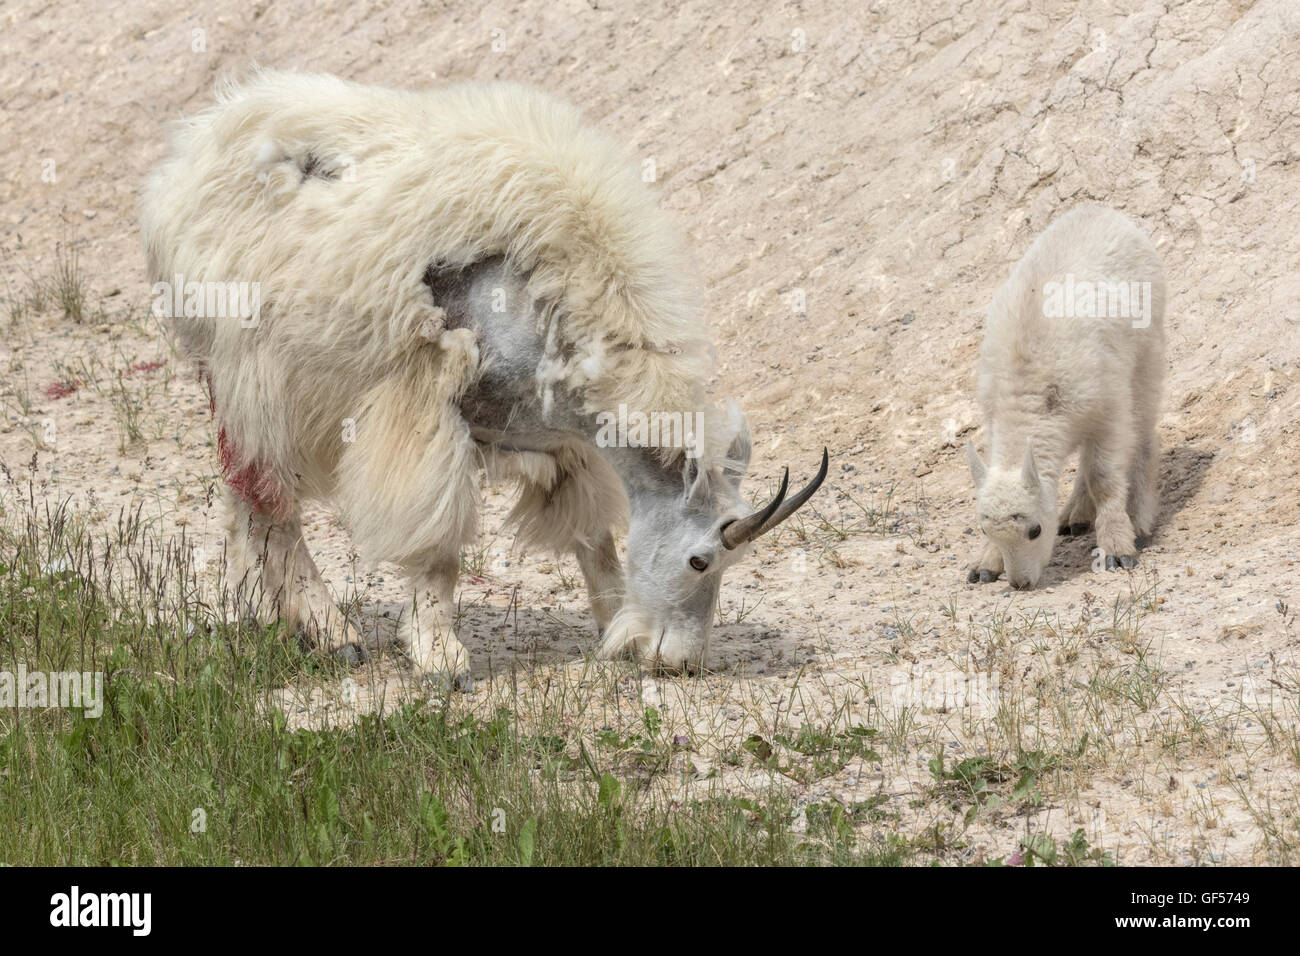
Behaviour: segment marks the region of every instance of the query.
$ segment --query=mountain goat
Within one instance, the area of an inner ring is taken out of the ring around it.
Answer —
[[[607,656],[628,651],[673,670],[703,661],[723,571],[745,553],[745,545],[789,516],[819,487],[828,466],[802,491],[747,514],[739,490],[750,456],[749,426],[734,404],[715,409],[702,398],[711,345],[697,311],[695,283],[683,242],[621,153],[563,102],[519,85],[463,83],[423,92],[392,91],[318,75],[266,72],[219,90],[216,105],[178,125],[171,154],[144,186],[141,221],[155,293],[208,386],[229,502],[232,565],[249,583],[259,617],[286,617],[321,646],[338,650],[360,639],[336,606],[302,540],[299,510],[306,499],[333,503],[363,554],[402,565],[415,589],[402,629],[415,670],[458,682],[468,674],[468,657],[456,634],[453,595],[463,545],[477,532],[480,469],[519,480],[522,492],[512,516],[525,540],[577,555]],[[628,522],[626,581],[611,532]]]
[[[1165,283],[1160,259],[1144,232],[1123,214],[1102,206],[1082,206],[1059,218],[1034,242],[991,301],[979,363],[978,394],[989,429],[990,460],[987,465],[968,441],[968,459],[977,490],[978,519],[986,541],[967,578],[973,582],[994,581],[1005,570],[1010,585],[1018,589],[1036,586],[1050,557],[1058,530],[1058,479],[1069,454],[1080,448],[1078,475],[1059,522],[1059,534],[1081,534],[1095,521],[1097,545],[1109,570],[1133,567],[1137,561],[1137,537],[1150,534],[1157,518],[1158,422],[1164,373],[1164,330]]]

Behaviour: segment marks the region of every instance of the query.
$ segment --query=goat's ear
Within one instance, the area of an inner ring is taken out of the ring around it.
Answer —
[[[1040,488],[1040,481],[1033,454],[1031,441],[1027,439],[1025,455],[1022,466],[1022,481],[1027,490],[1037,492]]]
[[[709,480],[708,469],[700,467],[701,463],[699,458],[687,455],[684,459],[683,466],[684,496],[688,503],[702,508],[709,499]]]
[[[987,468],[984,462],[979,455],[972,441],[968,438],[966,444],[967,454],[970,470],[977,489],[983,484],[987,473]]]
[[[752,440],[748,419],[735,403],[731,402],[727,406],[728,417],[734,432],[726,454],[725,476],[738,491],[750,463],[752,454]]]

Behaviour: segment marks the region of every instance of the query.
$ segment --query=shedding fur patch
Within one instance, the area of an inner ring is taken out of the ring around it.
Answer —
[[[367,390],[358,400],[355,440],[346,445],[337,469],[337,495],[357,547],[369,557],[387,559],[408,567],[429,566],[455,552],[461,542],[472,536],[477,526],[479,499],[475,446],[455,404],[477,371],[479,355],[473,334],[467,328],[440,332],[437,348],[415,347],[390,374]]]
[[[177,124],[170,158],[152,173],[142,196],[141,225],[153,278],[219,283],[258,282],[263,310],[256,328],[209,316],[173,318],[180,340],[220,387],[223,467],[233,488],[252,504],[274,506],[287,496],[332,499],[342,505],[358,544],[380,558],[424,561],[419,549],[456,548],[475,527],[477,455],[455,403],[479,368],[470,343],[445,330],[445,316],[429,302],[429,263],[451,270],[498,255],[528,281],[527,294],[544,308],[552,337],[551,366],[539,374],[542,406],[550,407],[556,386],[575,388],[591,413],[619,407],[686,413],[700,410],[710,365],[709,335],[698,311],[698,281],[679,228],[659,209],[628,154],[586,123],[575,108],[533,89],[510,83],[459,83],[418,92],[383,89],[321,75],[260,71],[245,82],[219,85],[215,106]],[[568,511],[589,506],[576,494]],[[675,459],[681,450],[665,446],[664,458]]]
[[[487,446],[483,449],[483,464],[490,476],[515,478],[520,484],[520,496],[506,523],[518,525],[520,542],[563,553],[575,543],[594,547],[611,525],[625,527],[628,519],[627,499],[617,475],[597,452],[585,445],[572,445],[546,453],[510,452]]]

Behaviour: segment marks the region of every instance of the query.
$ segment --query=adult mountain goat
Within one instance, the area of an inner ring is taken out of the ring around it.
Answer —
[[[987,465],[970,442],[967,453],[976,486],[979,522],[986,541],[969,574],[969,581],[994,581],[1004,571],[1015,589],[1036,586],[1048,561],[1058,532],[1058,479],[1069,454],[1080,448],[1078,472],[1070,498],[1060,516],[1059,534],[1081,534],[1095,521],[1097,541],[1107,569],[1132,568],[1137,562],[1137,537],[1150,534],[1157,518],[1158,420],[1164,374],[1164,331],[1165,284],[1160,260],[1148,237],[1122,213],[1100,206],[1081,206],[1058,219],[1034,242],[990,303],[979,365],[978,392],[989,429],[990,461]]]
[[[218,90],[218,104],[179,125],[171,154],[145,185],[141,217],[150,268],[176,329],[208,385],[230,505],[231,563],[250,583],[258,615],[286,617],[326,649],[356,644],[359,636],[337,609],[302,539],[298,512],[304,499],[334,503],[362,553],[402,565],[416,592],[402,629],[415,670],[459,681],[467,674],[468,658],[455,633],[453,596],[461,548],[477,531],[480,469],[519,480],[523,490],[512,516],[526,540],[577,555],[607,656],[628,651],[673,669],[702,662],[722,575],[752,540],[790,516],[821,484],[827,464],[806,489],[748,514],[738,490],[751,453],[747,423],[733,404],[717,410],[702,399],[711,343],[698,317],[692,273],[682,241],[622,154],[569,106],[524,86],[468,83],[421,92],[391,91],[324,76],[268,72]],[[629,520],[626,581],[611,531]],[[230,316],[208,306],[233,300],[257,306]]]

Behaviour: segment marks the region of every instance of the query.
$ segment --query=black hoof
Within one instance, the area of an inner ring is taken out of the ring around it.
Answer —
[[[999,572],[994,572],[982,569],[979,572],[979,583],[988,583],[996,581],[999,576]]]
[[[1106,569],[1109,571],[1122,569],[1129,570],[1135,567],[1138,563],[1136,555],[1124,555],[1117,557],[1113,555],[1107,555],[1106,560]]]
[[[1081,523],[1074,523],[1070,525],[1070,535],[1075,536],[1081,535],[1087,532],[1090,527],[1090,522],[1083,522]]]
[[[976,569],[972,569],[967,576],[967,583],[975,583],[979,582],[979,571]]]

